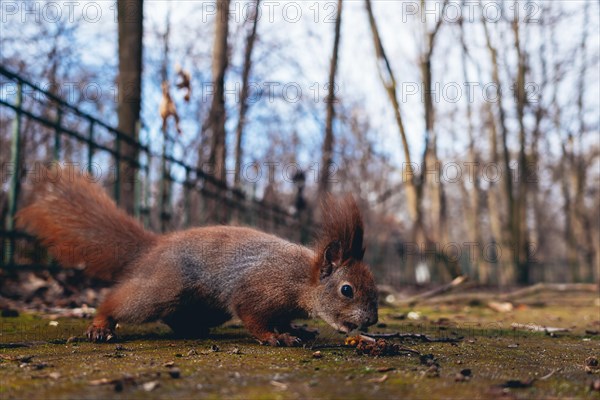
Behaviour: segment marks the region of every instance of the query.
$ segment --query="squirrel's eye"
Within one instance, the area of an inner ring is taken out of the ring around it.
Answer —
[[[351,286],[346,284],[341,287],[341,294],[346,297],[351,298],[353,297],[353,290]]]

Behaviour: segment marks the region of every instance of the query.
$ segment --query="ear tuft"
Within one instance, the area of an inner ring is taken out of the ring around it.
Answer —
[[[364,256],[365,248],[363,243],[364,233],[364,227],[362,217],[354,198],[349,194],[340,200],[335,200],[332,196],[328,195],[322,203],[321,214],[323,219],[322,224],[322,232],[315,247],[317,259],[314,264],[315,272],[319,271],[325,266],[338,266],[347,261],[352,259],[360,262]]]
[[[336,240],[330,243],[326,248],[324,254],[324,258],[327,264],[331,264],[335,266],[339,265],[341,263],[343,254],[342,253],[341,242]]]

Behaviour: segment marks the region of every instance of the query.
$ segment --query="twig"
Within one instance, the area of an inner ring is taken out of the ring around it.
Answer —
[[[406,339],[404,338],[416,339],[424,342],[433,343],[455,343],[461,341],[464,337],[452,338],[433,338],[426,335],[421,334],[407,333],[404,334],[397,332],[394,333],[370,334],[362,334],[366,336],[373,338],[385,338],[383,339],[395,338]]]
[[[399,351],[403,351],[415,354],[417,355],[421,355],[422,354],[418,351],[404,346],[399,346]]]
[[[563,368],[558,368],[551,371],[551,372],[544,376],[538,379],[539,380],[546,380],[548,379],[557,372],[561,371],[562,369]]]
[[[323,344],[319,345],[314,345],[309,348],[312,350],[322,349],[337,348],[351,348],[353,347],[348,345],[342,344]]]

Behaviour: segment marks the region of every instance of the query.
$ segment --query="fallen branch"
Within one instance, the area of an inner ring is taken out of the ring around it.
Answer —
[[[565,328],[549,327],[533,324],[528,324],[512,323],[511,326],[514,329],[520,329],[527,330],[535,332],[544,332],[548,333],[559,332],[569,332],[570,330]]]
[[[556,284],[548,283],[539,283],[532,286],[519,289],[504,295],[500,296],[501,299],[506,300],[525,297],[542,291],[571,292],[571,291],[580,292],[590,292],[597,293],[599,289],[599,284],[571,283]]]
[[[434,299],[430,299],[425,303],[434,305],[439,304],[466,303],[476,301],[486,303],[493,300],[500,301],[514,301],[543,291],[566,292],[586,292],[597,293],[599,289],[599,284],[554,284],[540,283],[529,287],[518,289],[512,292],[504,294],[494,293],[460,293],[452,295],[438,297]]]
[[[435,297],[441,294],[451,291],[460,286],[467,281],[468,281],[468,277],[464,274],[453,279],[450,283],[443,285],[439,287],[426,292],[398,302],[398,304],[405,304],[413,306],[419,302],[430,298]]]
[[[49,343],[51,343],[47,341],[32,341],[28,342],[24,342],[4,343],[0,343],[0,349],[22,348],[48,344]]]

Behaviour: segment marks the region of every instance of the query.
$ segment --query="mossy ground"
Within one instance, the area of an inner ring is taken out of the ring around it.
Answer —
[[[49,326],[49,319],[41,315],[23,314],[17,318],[0,318],[0,397],[4,399],[19,398],[74,398],[81,399],[112,398],[229,398],[252,399],[289,398],[492,398],[501,396],[509,398],[600,398],[600,393],[589,390],[590,382],[600,376],[584,372],[584,360],[590,356],[600,357],[600,337],[593,332],[600,330],[600,307],[596,294],[540,295],[528,299],[529,306],[516,308],[514,312],[498,314],[482,305],[423,306],[410,309],[382,308],[380,314],[381,325],[370,332],[422,333],[435,337],[465,337],[457,343],[427,343],[403,339],[402,344],[423,354],[433,354],[440,366],[438,377],[430,377],[418,356],[403,355],[377,358],[358,355],[353,348],[322,348],[322,358],[314,358],[311,348],[275,348],[260,346],[240,327],[232,323],[215,330],[210,338],[202,340],[179,340],[172,338],[168,329],[160,324],[121,327],[118,343],[98,344],[77,341],[66,343],[69,337],[81,335],[89,321],[82,319],[57,319],[58,326]],[[570,332],[550,336],[546,333],[516,331],[511,328],[512,322],[569,328]],[[318,322],[310,321],[321,329],[321,337],[309,345],[342,344],[344,338]],[[531,387],[520,389],[503,389],[498,386],[509,380],[528,381],[536,378]],[[397,319],[397,315],[411,310],[421,312],[421,320]],[[457,372],[469,368],[473,376],[468,382],[455,382]],[[93,381],[123,379],[119,384],[92,385]],[[148,394],[143,383],[158,381],[159,385]],[[171,378],[169,371],[172,367],[180,370],[180,378]],[[21,356],[34,356],[28,362],[18,361]],[[553,375],[543,380],[538,379],[553,371]]]

